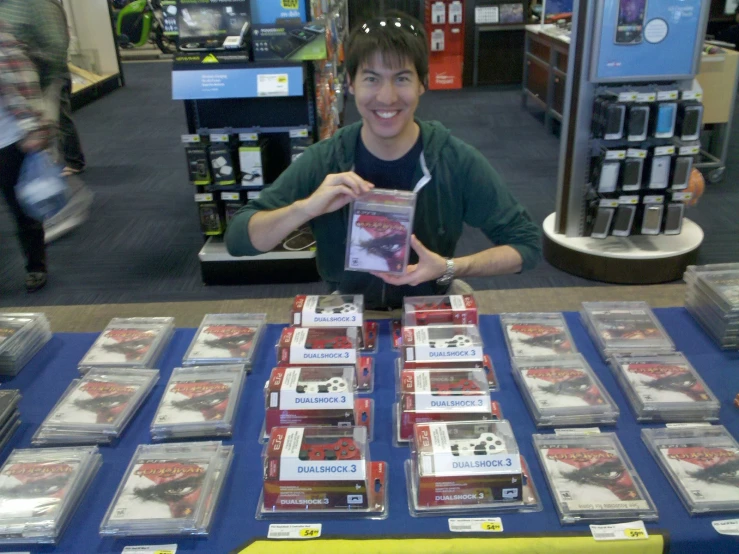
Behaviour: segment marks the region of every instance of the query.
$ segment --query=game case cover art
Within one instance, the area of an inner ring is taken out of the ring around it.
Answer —
[[[99,380],[81,380],[73,390],[66,396],[49,416],[47,421],[57,424],[113,424],[126,409],[132,399],[140,391],[140,386]]]
[[[539,367],[529,367],[520,371],[524,382],[537,406],[544,409],[596,406],[602,405],[606,402],[599,389],[587,373],[580,369],[569,367],[559,367],[550,365]]]
[[[539,357],[553,355],[571,354],[576,352],[564,325],[543,324],[533,321],[529,323],[516,322],[506,323],[505,327],[514,357]]]
[[[192,359],[223,358],[246,358],[253,347],[253,343],[259,327],[236,324],[215,324],[205,326],[199,334],[190,351],[188,358]]]
[[[592,314],[595,327],[603,340],[610,341],[633,341],[662,339],[663,335],[661,331],[647,313],[638,311],[624,312],[595,312]]]
[[[739,276],[736,275],[735,271],[733,275],[727,276],[721,274],[717,274],[708,272],[710,273],[702,274],[701,276],[710,286],[718,290],[733,309],[739,308]]]
[[[141,460],[134,465],[116,501],[111,513],[110,520],[119,522],[129,520],[156,519],[192,519],[200,504],[209,464],[202,462],[195,463],[163,459]]]
[[[694,372],[685,365],[672,363],[651,363],[622,363],[621,366],[636,395],[644,402],[713,402],[713,399]]]
[[[31,518],[40,517],[51,519],[56,517],[62,504],[80,468],[79,462],[71,460],[63,461],[44,461],[8,462],[0,474],[0,518]]]
[[[682,486],[692,501],[697,503],[708,502],[739,502],[739,451],[732,447],[719,447],[707,445],[696,445],[669,445],[661,446],[658,450],[676,479]]]
[[[154,420],[154,424],[171,424],[219,421],[223,420],[227,411],[232,388],[232,381],[200,380],[193,380],[189,381],[177,381],[169,383]]]
[[[4,318],[0,317],[0,347],[7,341],[10,339],[24,327],[33,320],[30,319],[20,318]]]
[[[396,213],[376,210],[358,209],[353,212],[348,255],[348,269],[367,271],[372,271],[400,273],[404,270],[410,247],[409,240],[412,224],[408,213]]]
[[[601,447],[563,447],[542,447],[545,470],[548,474],[554,494],[571,511],[582,511],[638,509],[648,509],[648,502],[643,499],[629,472],[616,450],[607,446]]]
[[[149,330],[130,328],[112,328],[104,331],[84,358],[82,363],[94,363],[99,364],[108,363],[112,364],[121,363],[139,363],[144,362],[160,332],[156,330]]]

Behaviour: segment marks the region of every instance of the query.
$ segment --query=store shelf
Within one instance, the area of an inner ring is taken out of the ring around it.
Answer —
[[[224,241],[222,237],[210,237],[200,251],[198,255],[201,262],[225,262],[248,261],[300,260],[314,259],[316,256],[315,251],[288,251],[282,250],[269,252],[255,256],[243,257],[235,257],[230,255],[227,250]]]

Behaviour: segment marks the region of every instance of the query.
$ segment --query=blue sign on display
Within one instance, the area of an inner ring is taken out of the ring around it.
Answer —
[[[697,62],[705,28],[708,3],[700,0],[602,0],[600,7],[600,21],[596,21],[595,48],[591,80],[595,82],[614,82],[638,79],[654,79],[671,80],[692,77],[697,70]]]
[[[303,66],[295,67],[245,68],[219,68],[176,70],[172,71],[172,99],[177,100],[199,100],[233,98],[247,98],[303,95]]]

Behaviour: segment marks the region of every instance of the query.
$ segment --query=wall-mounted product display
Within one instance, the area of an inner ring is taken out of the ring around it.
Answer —
[[[702,31],[706,25],[709,3],[698,0],[600,0],[596,5],[594,48],[591,75],[592,82],[621,82],[647,79],[663,81],[692,78],[698,71],[698,58],[702,43]]]
[[[464,15],[464,0],[425,0],[425,27],[429,40],[429,50],[430,48],[428,87],[433,90],[438,89],[457,89],[462,87],[462,78],[464,59],[464,40],[465,34]]]

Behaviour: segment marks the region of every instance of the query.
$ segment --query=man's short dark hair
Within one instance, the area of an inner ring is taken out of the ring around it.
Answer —
[[[385,64],[389,67],[402,67],[406,60],[410,60],[415,67],[420,80],[425,86],[428,75],[428,64],[429,54],[427,37],[422,25],[415,19],[400,12],[388,12],[387,15],[369,20],[353,29],[348,38],[346,46],[346,65],[349,77],[353,82],[360,66],[368,61],[379,52]]]

